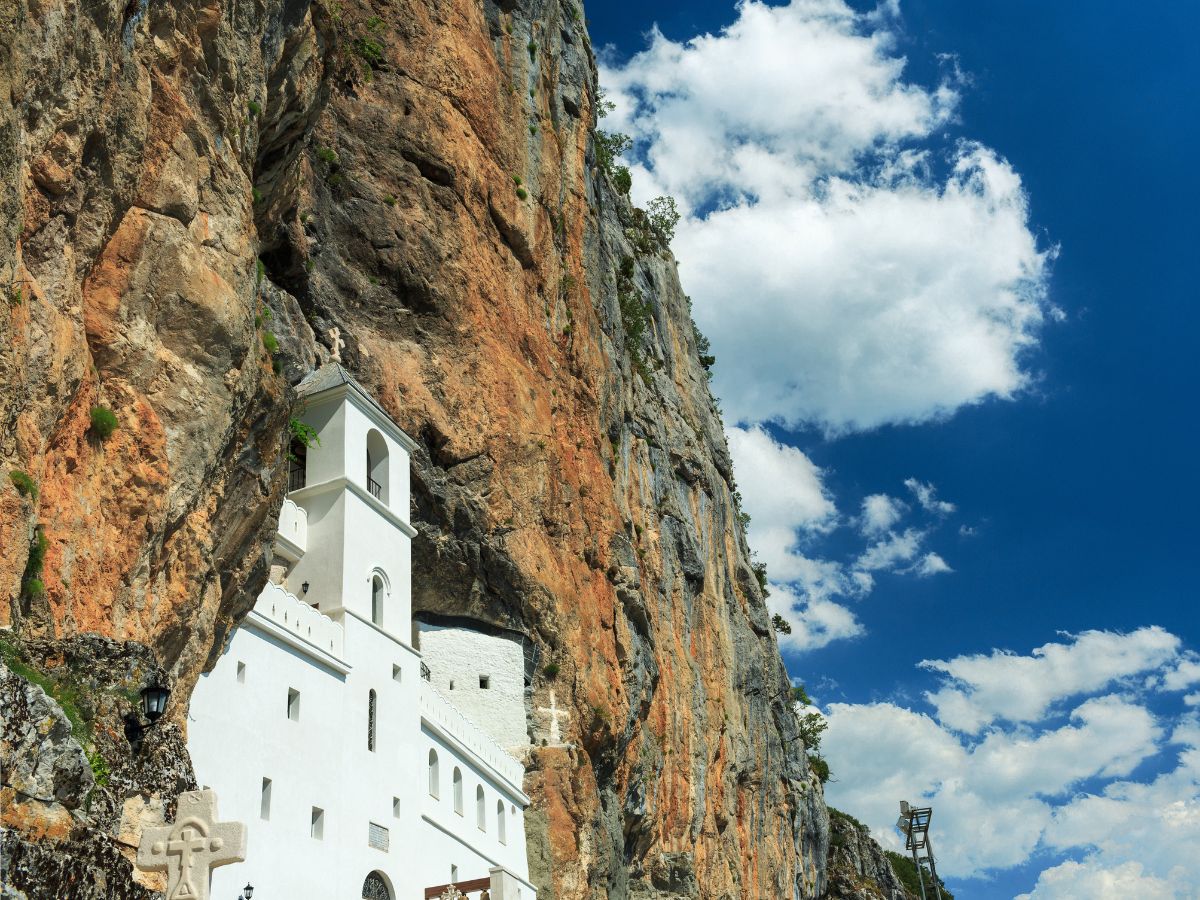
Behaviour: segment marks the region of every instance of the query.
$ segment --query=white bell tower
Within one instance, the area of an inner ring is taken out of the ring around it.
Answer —
[[[377,627],[407,644],[411,639],[411,539],[416,534],[409,522],[409,465],[414,442],[397,427],[376,401],[337,363],[330,363],[313,372],[297,389],[303,404],[299,419],[315,431],[316,438],[307,446],[293,440],[288,499],[307,512],[308,550],[286,574],[288,589],[326,615],[345,612]]]

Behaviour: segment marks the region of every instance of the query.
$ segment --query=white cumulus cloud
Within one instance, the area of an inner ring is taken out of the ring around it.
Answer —
[[[1030,668],[1007,668],[1052,680],[1064,674],[1067,681],[1054,685],[1054,702],[1038,700],[1026,720],[1008,724],[995,721],[979,735],[970,735],[947,723],[936,706],[932,714],[889,703],[831,704],[826,713],[830,725],[822,747],[837,780],[826,786],[830,802],[867,822],[884,846],[899,848],[902,842],[892,826],[900,799],[933,805],[940,871],[949,877],[972,878],[1028,862],[1037,855],[1048,860],[1026,900],[1085,897],[1116,898],[1135,896],[1182,898],[1200,897],[1200,791],[1200,717],[1184,711],[1170,728],[1148,705],[1165,690],[1161,676],[1175,668],[1180,659],[1179,640],[1160,629],[1144,628],[1127,635],[1091,631],[1039,649],[1027,657],[998,653],[984,660],[1024,660]],[[1080,654],[1120,656],[1122,662],[1071,675]],[[949,675],[954,660],[932,669],[950,690],[962,687]],[[1136,779],[1145,761],[1156,759],[1150,775]]]
[[[1018,896],[1017,900],[1078,900],[1083,897],[1092,900],[1125,900],[1135,897],[1139,900],[1177,900],[1181,896],[1164,880],[1144,873],[1144,867],[1138,862],[1129,862],[1108,868],[1093,861],[1083,863],[1070,860],[1041,872],[1037,884],[1032,892]]]
[[[1063,642],[1046,643],[1026,657],[995,649],[991,654],[964,655],[950,660],[925,660],[920,666],[949,676],[941,688],[925,697],[936,709],[940,720],[951,727],[972,734],[999,719],[1015,722],[1032,722],[1043,718],[1054,703],[1076,694],[1097,690],[1113,680],[1156,670],[1178,653],[1180,639],[1155,625],[1125,634],[1090,630]]]
[[[956,510],[955,504],[937,498],[935,485],[921,482],[915,478],[907,478],[903,484],[911,491],[922,508],[927,511],[940,515],[948,515]]]
[[[927,577],[938,574],[947,573],[953,571],[947,562],[938,554],[934,552],[928,552],[915,565],[913,570],[918,576]]]
[[[633,135],[635,200],[670,192],[685,211],[674,245],[683,281],[694,298],[696,319],[725,361],[754,359],[755,365],[718,365],[715,386],[735,420],[815,424],[832,433],[941,418],[989,397],[1012,398],[1032,377],[1023,361],[1051,310],[1045,295],[1051,251],[1040,248],[1029,224],[1028,201],[1019,176],[999,154],[979,144],[962,141],[945,161],[918,146],[952,119],[959,99],[955,77],[929,88],[906,82],[886,16],[863,16],[839,0],[796,0],[782,7],[743,1],[733,24],[719,33],[677,43],[654,31],[647,49],[621,64],[604,65],[601,78],[619,109],[603,127]]]
[[[897,523],[904,514],[905,508],[903,504],[896,499],[885,494],[873,494],[864,498],[862,502],[862,513],[860,519],[860,529],[864,535],[876,535],[889,530]]]

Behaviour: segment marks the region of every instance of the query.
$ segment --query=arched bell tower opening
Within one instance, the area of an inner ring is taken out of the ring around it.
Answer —
[[[307,462],[308,446],[298,438],[293,438],[290,443],[288,456],[289,464],[288,493],[305,488],[307,481]]]
[[[388,492],[388,448],[383,436],[378,430],[372,429],[367,434],[366,455],[366,467],[367,485],[369,493],[386,505],[389,501]]]

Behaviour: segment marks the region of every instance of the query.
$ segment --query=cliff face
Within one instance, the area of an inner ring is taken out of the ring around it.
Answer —
[[[920,896],[907,890],[896,874],[883,850],[860,823],[835,810],[830,810],[830,850],[827,875],[828,879],[827,896],[830,900],[914,900]]]
[[[565,745],[535,748],[529,766],[531,868],[544,897],[817,897],[824,889],[829,824],[819,785],[807,770],[783,669],[733,502],[731,464],[672,257],[594,163],[595,67],[580,8],[546,0],[311,4],[305,0],[145,4],[0,1],[5,34],[0,76],[13,104],[1,111],[3,354],[0,358],[0,455],[37,484],[37,494],[0,487],[0,584],[13,600],[4,610],[25,658],[66,678],[83,657],[53,649],[94,632],[162,666],[177,686],[169,714],[182,725],[191,686],[266,579],[268,535],[284,489],[282,462],[294,383],[318,361],[338,356],[419,443],[414,472],[414,608],[520,629],[537,649],[532,711],[555,702],[568,710]],[[110,834],[132,842],[147,808],[138,797],[170,792],[134,770],[117,786],[100,786],[99,814],[71,804],[70,841]],[[96,752],[118,764],[120,700],[144,670],[125,667],[88,719]],[[6,811],[28,886],[55,879],[45,848],[64,838],[24,826]],[[113,410],[120,426],[105,440],[88,418],[97,405]],[[94,864],[112,882],[129,876],[112,855]],[[27,561],[41,533],[47,546],[40,572]],[[169,741],[158,752],[177,760],[183,751]]]

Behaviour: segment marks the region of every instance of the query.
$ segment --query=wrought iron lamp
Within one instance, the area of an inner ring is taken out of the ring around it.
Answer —
[[[125,734],[135,751],[140,751],[142,741],[146,732],[155,725],[164,713],[170,694],[170,689],[158,684],[151,684],[140,691],[143,715],[147,721],[144,725],[134,713],[130,713],[125,719]]]
[[[243,888],[242,892],[239,896],[238,900],[251,900],[254,893],[254,887],[248,882],[247,885]]]

